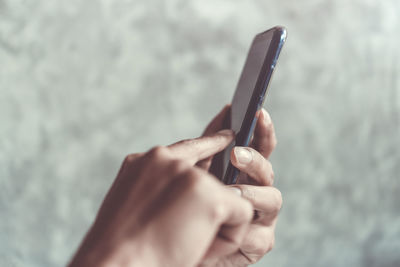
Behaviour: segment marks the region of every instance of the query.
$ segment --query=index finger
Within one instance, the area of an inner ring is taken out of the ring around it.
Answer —
[[[212,135],[204,136],[198,138],[185,140],[175,143],[169,146],[168,147],[172,155],[177,158],[187,161],[193,165],[199,161],[207,158],[221,151],[225,148],[232,142],[234,138],[234,134],[232,130],[222,130]]]

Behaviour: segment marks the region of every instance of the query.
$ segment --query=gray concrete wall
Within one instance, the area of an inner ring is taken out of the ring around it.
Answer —
[[[276,173],[276,185],[283,192],[284,202],[277,231],[276,248],[256,266],[400,266],[400,163],[400,18],[400,2],[396,0],[328,0],[244,1],[130,0],[40,1],[0,0],[0,266],[60,266],[66,263],[93,219],[101,200],[116,174],[124,155],[131,152],[144,150],[156,144],[167,144],[179,139],[197,136],[212,116],[231,99],[250,41],[254,34],[277,24],[285,25],[288,30],[288,39],[272,82],[266,106],[275,121],[279,143],[272,159]]]

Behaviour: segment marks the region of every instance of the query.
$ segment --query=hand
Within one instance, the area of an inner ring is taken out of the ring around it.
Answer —
[[[271,250],[274,244],[274,232],[278,213],[282,204],[282,197],[280,191],[272,187],[274,176],[271,163],[267,160],[276,145],[276,140],[274,128],[269,114],[264,109],[257,113],[258,120],[252,141],[250,147],[236,147],[232,150],[231,157],[231,163],[241,171],[237,185],[229,186],[239,189],[243,197],[249,200],[253,205],[255,209],[254,218],[243,241],[240,245],[240,249],[230,255],[218,259],[202,261],[201,266],[246,266],[254,263],[261,259],[265,254]],[[226,106],[213,120],[206,129],[204,134],[208,135],[223,128],[230,127],[226,124],[226,120],[229,116],[230,106]],[[218,154],[201,161],[198,165],[204,169],[221,176],[222,158]]]
[[[253,208],[251,203],[223,185],[213,176],[193,165],[224,149],[233,139],[233,131],[226,130],[196,139],[182,141],[167,147],[156,147],[146,153],[129,155],[125,160],[115,181],[102,204],[95,221],[69,266],[137,266],[156,267],[163,266],[186,267],[197,266],[203,260],[223,257],[237,251],[251,222]]]

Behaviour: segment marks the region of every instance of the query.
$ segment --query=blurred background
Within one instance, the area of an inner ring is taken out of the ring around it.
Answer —
[[[93,220],[101,201],[113,180],[125,155],[132,152],[143,151],[157,144],[168,144],[180,139],[198,136],[211,118],[231,99],[252,38],[257,33],[276,25],[287,26],[288,37],[270,87],[270,92],[265,105],[274,120],[279,144],[271,159],[276,173],[276,186],[282,191],[284,200],[276,235],[276,247],[257,266],[400,266],[400,75],[400,2],[396,0],[278,0],[256,1],[120,0],[50,1],[0,0],[0,266],[61,266],[66,264]]]

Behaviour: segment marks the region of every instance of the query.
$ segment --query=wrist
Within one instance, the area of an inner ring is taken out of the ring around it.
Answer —
[[[129,254],[125,252],[124,245],[120,242],[116,242],[111,238],[107,238],[104,233],[100,233],[93,228],[92,228],[84,239],[78,250],[71,261],[68,267],[89,266],[109,267],[126,266],[129,264],[129,266],[137,266],[129,262],[129,258]],[[135,263],[136,261],[139,259],[135,259]]]
[[[106,233],[101,233],[94,228],[92,228],[89,232],[80,246],[76,254],[73,258],[68,267],[86,266],[107,267],[116,267],[125,266],[136,267],[146,266],[150,267],[157,266],[149,263],[154,263],[145,260],[144,242],[140,242],[141,238],[137,236],[134,240],[126,238],[112,238],[116,236],[111,235],[110,239]],[[155,259],[154,255],[150,255],[151,257],[146,257],[149,259]]]
[[[68,266],[71,267],[85,266],[108,267],[112,267],[129,266],[133,267],[138,266],[146,266],[141,264],[142,261],[139,255],[137,255],[135,249],[128,249],[128,246],[120,246],[112,248],[108,246],[98,245],[91,247],[90,246],[86,247],[83,244],[71,262]]]

